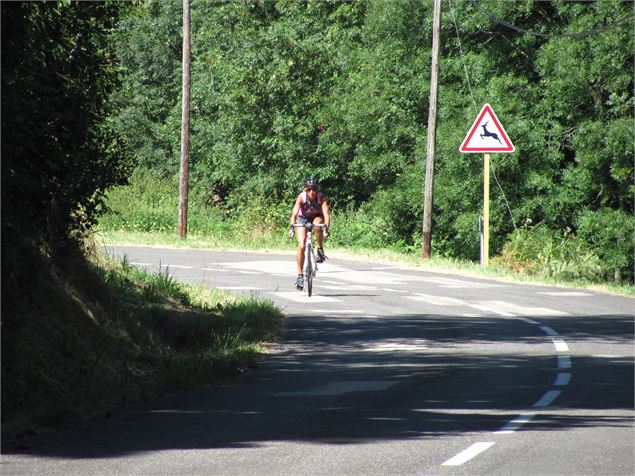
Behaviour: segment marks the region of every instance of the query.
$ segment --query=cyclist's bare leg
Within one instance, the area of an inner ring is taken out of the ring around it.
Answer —
[[[316,240],[318,245],[318,249],[323,247],[323,228],[319,227],[321,228],[316,228],[315,227],[314,232],[316,236]],[[313,219],[313,224],[323,224],[324,220],[322,216],[318,216]]]
[[[298,273],[298,275],[303,275],[304,259],[305,248],[306,232],[306,228],[302,227],[298,227],[295,232],[298,245],[296,257]]]

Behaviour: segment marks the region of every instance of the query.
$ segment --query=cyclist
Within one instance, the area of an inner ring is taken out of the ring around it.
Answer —
[[[322,263],[327,258],[324,253],[323,244],[324,238],[329,236],[330,218],[330,212],[328,202],[326,197],[323,193],[318,191],[319,185],[319,180],[313,177],[309,177],[304,182],[304,191],[297,196],[290,217],[290,226],[289,237],[293,237],[295,233],[294,224],[305,224],[309,223],[326,225],[326,228],[315,228],[314,231],[318,245],[317,252],[317,262]],[[306,232],[306,228],[298,227],[296,236],[298,245],[296,257],[298,273],[295,286],[298,290],[302,290],[304,285],[304,277],[303,272]]]

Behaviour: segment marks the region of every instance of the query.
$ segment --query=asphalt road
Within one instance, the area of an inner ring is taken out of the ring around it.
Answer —
[[[1,474],[85,475],[89,474],[368,475],[459,475],[635,475],[634,349],[633,344],[635,300],[585,290],[515,284],[417,270],[402,266],[332,258],[320,267],[312,298],[293,289],[295,268],[293,252],[286,255],[112,246],[109,251],[147,269],[169,268],[176,278],[273,300],[287,315],[281,338],[258,369],[247,371],[237,379],[174,397],[128,408],[108,418],[92,420],[83,427],[44,436],[27,449],[3,454]]]

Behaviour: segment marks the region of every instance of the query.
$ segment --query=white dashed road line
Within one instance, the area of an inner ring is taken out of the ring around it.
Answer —
[[[480,442],[474,444],[468,448],[442,464],[442,466],[459,466],[463,464],[476,456],[481,453],[485,451],[495,444],[494,442]]]
[[[536,402],[531,406],[535,408],[539,408],[546,407],[550,405],[559,397],[562,392],[561,390],[549,390]]]
[[[561,291],[557,292],[538,292],[538,294],[554,296],[565,297],[583,297],[592,296],[592,294],[584,292],[574,291]]]
[[[541,330],[550,336],[558,336],[558,333],[550,327],[548,326],[539,326]]]
[[[559,338],[554,337],[551,339],[555,347],[556,351],[561,352],[568,352],[569,348],[565,341]]]
[[[379,289],[371,286],[351,285],[328,285],[321,282],[320,281],[319,286],[322,289],[326,289],[342,291],[373,291]]]
[[[518,416],[514,419],[509,422],[505,425],[499,430],[494,433],[496,434],[512,434],[534,418],[536,414],[534,413],[525,413]]]
[[[511,317],[515,313],[535,315],[566,315],[567,313],[544,308],[528,308],[499,301],[488,301],[473,305],[465,303],[469,306]],[[495,443],[489,442],[481,442],[473,445],[445,462],[441,466],[457,466],[461,465],[490,448]],[[519,318],[529,324],[538,326],[551,339],[557,352],[568,352],[569,348],[565,341],[559,337],[558,333],[552,328],[534,320],[524,317]],[[527,412],[517,416],[493,434],[512,434],[519,430],[537,415],[533,412]],[[553,389],[546,392],[533,404],[531,408],[545,408],[551,405],[563,392],[559,389]],[[571,382],[571,372],[559,372],[556,377],[553,386],[562,388]],[[570,355],[557,355],[558,369],[570,369],[572,365]]]
[[[540,323],[531,319],[523,317],[520,317],[521,321],[522,319],[523,321],[533,325],[540,325]]]
[[[566,355],[559,355],[558,358],[558,368],[561,369],[570,369],[572,365],[570,356]]]
[[[565,372],[557,374],[556,379],[553,384],[553,386],[565,386],[569,384],[571,380],[571,373],[567,372]]]
[[[448,297],[438,296],[420,293],[413,293],[412,297],[411,295],[406,297],[411,300],[425,302],[429,304],[440,306],[459,305],[465,305],[466,303],[459,299]]]
[[[549,308],[520,306],[520,305],[509,303],[502,301],[481,301],[477,303],[478,305],[498,313],[511,313],[515,315],[548,316],[555,316],[568,315],[568,312],[559,311]]]
[[[437,284],[445,288],[463,289],[470,288],[470,289],[479,288],[506,287],[506,285],[490,283],[486,283],[471,281],[467,281],[453,278],[439,277],[421,277],[420,280],[426,282]]]

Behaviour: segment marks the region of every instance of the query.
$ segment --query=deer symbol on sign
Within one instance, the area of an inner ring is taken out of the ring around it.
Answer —
[[[486,137],[491,137],[496,140],[502,145],[497,133],[488,131],[486,127],[489,122],[490,121],[486,121],[483,125],[479,126],[483,128],[483,134],[479,134],[482,139]]]

